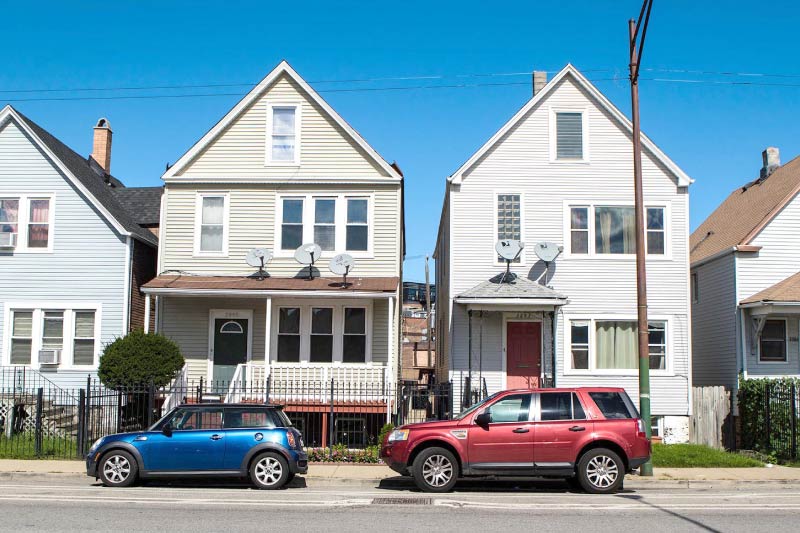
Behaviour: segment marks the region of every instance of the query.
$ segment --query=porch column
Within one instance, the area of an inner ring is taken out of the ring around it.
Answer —
[[[144,322],[144,332],[149,334],[150,327],[151,305],[151,297],[149,293],[146,293],[145,296]]]
[[[395,395],[391,394],[395,391],[393,386],[395,378],[396,370],[394,366],[394,339],[393,335],[394,329],[394,306],[395,299],[392,295],[388,300],[388,324],[387,328],[388,370],[387,386],[388,384],[387,405],[387,423],[391,422],[392,409],[391,400]]]
[[[265,356],[265,379],[269,377],[271,368],[270,361],[271,331],[272,300],[269,296],[266,300],[265,319],[265,346],[264,350]]]

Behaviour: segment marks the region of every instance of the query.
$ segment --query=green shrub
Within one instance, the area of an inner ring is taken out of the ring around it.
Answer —
[[[142,386],[152,384],[158,388],[167,385],[184,365],[185,361],[177,344],[163,335],[152,333],[145,333],[139,330],[117,339],[106,347],[99,363],[98,377],[105,386],[114,389]]]
[[[790,458],[793,454],[791,447],[791,428],[800,426],[800,413],[794,413],[796,419],[792,420],[792,404],[797,401],[798,391],[800,391],[800,379],[792,378],[771,379],[767,378],[757,379],[744,379],[740,377],[739,384],[738,403],[741,428],[742,447],[779,458]]]
[[[395,426],[391,423],[385,423],[382,427],[379,433],[377,443],[378,446],[382,446],[386,435],[390,433],[394,430]]]

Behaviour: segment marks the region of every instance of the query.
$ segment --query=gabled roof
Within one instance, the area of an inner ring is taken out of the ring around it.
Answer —
[[[91,158],[86,159],[79,155],[40,126],[8,104],[0,113],[0,125],[13,118],[16,122],[52,160],[73,184],[122,235],[129,236],[155,246],[158,242],[157,238],[148,230],[141,227],[117,199],[112,191],[116,187],[124,187],[120,181],[108,174]]]
[[[526,117],[529,111],[533,108],[558,86],[562,79],[570,77],[591,96],[615,119],[620,123],[627,132],[632,133],[632,124],[630,120],[587,79],[572,64],[568,64],[558,73],[534,96],[474,154],[454,173],[447,180],[459,185],[463,179],[465,173],[469,170],[517,124]],[[655,145],[655,143],[642,133],[641,138],[642,146],[675,175],[679,187],[688,187],[693,181],[683,170]]]
[[[529,299],[562,301],[566,303],[567,297],[560,293],[535,281],[512,274],[509,278],[503,274],[499,274],[458,295],[456,300],[479,299]]]
[[[402,178],[401,173],[378,154],[316,91],[284,60],[279,64],[198,141],[172,166],[161,176],[166,181],[182,171],[204,149],[213,141],[237,118],[244,112],[270,87],[279,79],[281,75],[286,75],[299,85],[313,101],[323,109],[329,116],[361,149],[393,179],[401,182]]]
[[[112,192],[119,203],[123,206],[139,225],[148,226],[158,225],[160,221],[160,206],[163,187],[125,187],[112,189]]]
[[[758,179],[734,190],[727,198],[690,236],[691,264],[725,251],[749,245],[764,228],[800,191],[800,156],[779,168],[764,179]]]
[[[787,304],[800,303],[800,272],[799,272],[754,295],[743,300],[740,304]]]

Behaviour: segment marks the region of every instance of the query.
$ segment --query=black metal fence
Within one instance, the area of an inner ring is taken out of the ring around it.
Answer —
[[[0,441],[0,458],[81,458],[96,439],[108,434],[144,430],[175,406],[186,403],[224,402],[228,403],[281,404],[292,422],[302,433],[307,448],[326,451],[369,449],[375,458],[380,432],[388,422],[396,425],[450,417],[453,411],[451,383],[423,384],[404,382],[391,387],[384,383],[348,383],[335,380],[295,382],[265,380],[260,382],[182,381],[169,387],[142,386],[118,390],[106,388],[95,379],[88,378],[84,386],[72,389],[61,388],[34,371],[21,368],[0,368],[0,419],[3,431]]]
[[[774,380],[761,379],[757,380],[741,380],[739,392],[740,448],[774,455],[778,458],[796,460],[798,456],[798,427],[800,423],[800,387],[796,379]]]

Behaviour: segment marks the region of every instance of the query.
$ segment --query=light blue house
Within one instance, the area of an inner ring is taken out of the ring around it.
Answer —
[[[161,188],[127,188],[110,174],[112,132],[107,121],[102,118],[94,129],[93,155],[85,159],[9,105],[0,111],[0,365],[0,388],[12,385],[4,382],[19,376],[22,368],[28,374],[46,378],[60,386],[75,387],[85,384],[88,375],[95,375],[100,355],[105,344],[153,319],[138,288],[155,275],[158,222]]]

